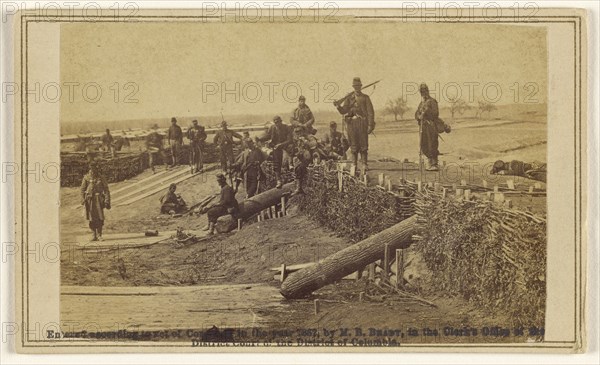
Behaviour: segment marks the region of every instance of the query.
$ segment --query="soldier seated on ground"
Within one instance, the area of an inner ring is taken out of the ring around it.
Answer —
[[[166,195],[165,195],[160,198],[161,206],[161,214],[173,214],[185,212],[187,209],[187,205],[183,199],[180,195],[175,193],[176,189],[176,184],[171,184],[168,191]]]
[[[543,163],[535,161],[531,163],[526,163],[522,161],[513,160],[509,163],[501,160],[497,160],[492,167],[491,174],[505,175],[520,176],[544,182],[546,182],[547,167],[546,163]]]

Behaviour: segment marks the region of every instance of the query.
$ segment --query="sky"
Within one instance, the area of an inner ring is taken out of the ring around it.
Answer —
[[[299,94],[304,94],[312,110],[333,110],[332,101],[351,91],[352,77],[360,77],[364,85],[380,79],[375,89],[364,90],[370,95],[376,110],[384,107],[388,100],[404,95],[414,109],[420,100],[415,91],[419,83],[426,82],[442,107],[460,91],[461,98],[476,104],[479,99],[501,104],[532,102],[545,103],[547,83],[547,52],[545,27],[537,26],[483,24],[411,23],[379,21],[345,21],[335,24],[313,23],[279,23],[164,22],[148,23],[66,23],[61,26],[60,76],[62,85],[77,85],[72,100],[61,98],[61,121],[77,121],[120,120],[185,116],[280,113],[295,108]]]

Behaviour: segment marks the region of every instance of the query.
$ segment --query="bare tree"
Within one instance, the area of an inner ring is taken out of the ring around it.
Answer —
[[[402,119],[404,114],[411,108],[407,106],[407,101],[402,96],[392,100],[388,100],[385,108],[384,113],[390,115],[394,115],[394,120],[398,122],[398,115]]]
[[[455,115],[457,112],[460,116],[461,115],[467,110],[471,109],[471,106],[468,104],[463,100],[459,98],[454,98],[450,100],[451,107],[450,105],[451,116],[453,120]]]
[[[478,101],[478,107],[476,115],[476,117],[482,117],[484,112],[488,112],[488,118],[490,114],[490,112],[495,110],[497,109],[495,105],[489,102],[483,101]]]

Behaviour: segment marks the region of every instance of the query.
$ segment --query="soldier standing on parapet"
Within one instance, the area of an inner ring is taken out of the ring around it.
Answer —
[[[368,169],[368,135],[373,132],[375,126],[373,106],[369,96],[361,92],[362,83],[359,77],[354,77],[352,85],[355,91],[344,98],[342,104],[334,103],[340,113],[344,115],[344,119],[347,127],[351,154],[354,165],[357,166],[359,152],[363,165],[363,175]]]
[[[436,124],[439,117],[438,104],[436,100],[429,95],[429,90],[427,85],[423,83],[419,87],[422,99],[415,114],[415,119],[417,120],[420,127],[420,150],[428,159],[428,164],[427,171],[438,171],[438,157],[439,153],[438,148],[438,132]]]
[[[283,183],[281,177],[281,170],[283,159],[284,149],[293,143],[293,135],[288,125],[284,125],[280,116],[275,116],[273,119],[273,123],[269,128],[267,132],[264,136],[258,138],[259,141],[264,142],[269,141],[269,145],[273,150],[272,154],[273,160],[273,168],[276,178],[276,188],[283,188]]]
[[[222,129],[216,132],[213,142],[220,148],[220,156],[221,166],[223,173],[227,173],[228,169],[234,164],[234,154],[233,150],[234,142],[234,137],[242,141],[242,136],[238,133],[229,129],[228,128],[227,122],[223,120],[221,124]]]
[[[202,149],[207,136],[204,126],[199,126],[197,119],[192,121],[193,125],[187,130],[187,137],[190,141],[190,165],[193,173],[199,173],[203,168],[203,162]]]
[[[315,123],[314,117],[309,107],[305,104],[306,98],[301,95],[298,101],[298,106],[293,112],[290,121],[291,126],[295,129],[297,127],[303,128],[305,133],[314,135],[318,131],[313,127],[314,121]]]
[[[182,144],[183,144],[183,133],[181,127],[177,124],[177,120],[173,117],[171,120],[171,125],[168,130],[167,135],[167,139],[171,149],[172,157],[172,165],[173,167],[177,165],[179,161],[179,156]]]

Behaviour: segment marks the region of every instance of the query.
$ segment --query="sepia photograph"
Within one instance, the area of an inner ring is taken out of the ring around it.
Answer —
[[[19,346],[39,343],[53,351],[174,351],[336,351],[563,351],[582,352],[582,258],[586,261],[581,208],[585,209],[585,139],[581,64],[582,13],[569,9],[545,14],[542,9],[522,17],[463,14],[459,21],[443,18],[427,21],[411,12],[324,7],[267,13],[256,7],[222,14],[215,6],[188,12],[162,10],[70,18],[34,16],[19,31],[29,50],[20,55],[29,91],[21,93],[22,108],[15,136],[28,159],[40,156],[42,181],[55,168],[55,180],[23,184],[22,209],[43,218],[45,229],[28,213],[25,231],[56,238],[57,257],[47,271],[33,268],[49,254],[42,242],[42,260],[17,253],[22,266],[17,292],[26,324],[34,313],[50,313],[57,321],[27,333]],[[52,311],[30,298],[51,291]],[[38,280],[57,276],[49,287]]]

